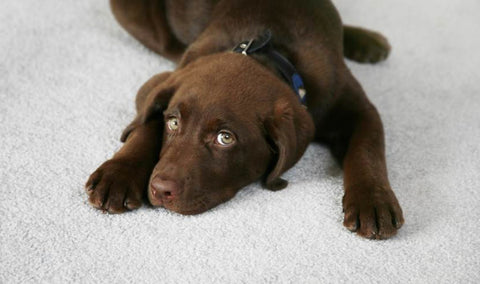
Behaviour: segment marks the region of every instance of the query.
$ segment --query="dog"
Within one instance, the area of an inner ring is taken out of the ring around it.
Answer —
[[[390,49],[388,41],[378,33],[360,28],[343,25],[334,5],[328,0],[309,1],[267,0],[145,0],[141,1],[111,0],[111,8],[116,19],[125,30],[151,50],[177,63],[175,71],[155,75],[140,88],[136,97],[137,116],[126,128],[121,137],[124,146],[93,173],[85,184],[89,202],[96,208],[113,213],[120,213],[140,207],[145,196],[152,206],[161,206],[181,214],[198,214],[230,199],[244,186],[261,179],[264,188],[274,191],[285,188],[288,182],[280,177],[300,159],[309,143],[316,142],[327,145],[344,172],[344,226],[362,237],[374,239],[385,239],[394,235],[404,222],[402,210],[388,181],[384,149],[384,133],[379,114],[345,64],[344,57],[360,62],[378,63],[388,56]]]

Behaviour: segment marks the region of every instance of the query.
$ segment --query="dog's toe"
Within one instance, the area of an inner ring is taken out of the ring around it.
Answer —
[[[374,192],[372,190],[369,194],[360,194],[357,192],[351,192],[345,195],[343,202],[344,204],[344,226],[349,230],[356,233],[360,236],[370,239],[386,239],[395,235],[404,222],[402,211],[392,191],[390,190],[382,190]]]
[[[114,214],[136,209],[140,207],[142,203],[142,194],[144,190],[145,174],[139,171],[139,169],[131,166],[130,164],[123,161],[117,161],[113,159],[106,162],[99,167],[90,177],[86,185],[86,190],[89,203],[95,208]]]

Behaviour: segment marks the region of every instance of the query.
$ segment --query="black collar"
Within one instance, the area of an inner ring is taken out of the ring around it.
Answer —
[[[247,55],[255,53],[261,53],[265,55],[274,63],[275,67],[294,91],[303,105],[306,105],[306,91],[301,77],[292,63],[273,48],[271,42],[272,35],[270,30],[267,30],[257,38],[242,42],[233,49],[233,52],[240,53],[244,55]]]

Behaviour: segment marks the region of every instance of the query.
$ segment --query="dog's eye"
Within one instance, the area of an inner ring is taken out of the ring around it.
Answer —
[[[235,140],[234,136],[231,132],[223,130],[218,133],[216,140],[217,143],[223,146],[227,146],[230,145],[235,142]]]
[[[169,119],[168,118],[167,124],[168,128],[172,131],[173,131],[177,130],[179,126],[179,122],[177,118],[173,117]]]

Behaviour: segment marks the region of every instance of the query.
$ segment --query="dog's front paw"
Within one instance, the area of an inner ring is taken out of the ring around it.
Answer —
[[[344,219],[344,226],[351,231],[363,237],[371,239],[386,239],[395,235],[397,231],[404,223],[403,214],[400,206],[392,190],[383,188],[365,189],[348,189],[343,199]]]
[[[148,178],[140,165],[134,161],[122,159],[111,159],[102,164],[90,177],[86,184],[86,191],[89,197],[88,200],[93,207],[111,213],[122,213],[128,210],[138,209],[142,203],[142,199],[146,184],[145,180]]]

